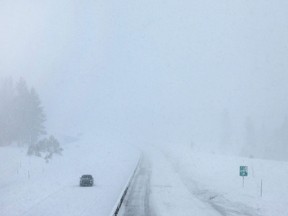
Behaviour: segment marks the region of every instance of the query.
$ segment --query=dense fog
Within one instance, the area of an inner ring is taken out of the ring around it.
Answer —
[[[288,98],[287,94],[288,68],[288,29],[287,20],[288,2],[283,0],[275,1],[212,0],[200,1],[157,1],[101,1],[53,0],[39,1],[33,0],[19,1],[2,0],[0,4],[0,73],[1,85],[9,79],[16,83],[22,78],[26,81],[27,85],[36,89],[46,115],[45,125],[49,133],[74,136],[78,134],[93,133],[95,140],[142,145],[162,144],[167,145],[189,145],[212,152],[218,151],[249,156],[288,160]],[[0,102],[3,107],[3,97]]]

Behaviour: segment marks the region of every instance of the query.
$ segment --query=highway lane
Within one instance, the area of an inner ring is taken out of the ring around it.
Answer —
[[[117,216],[155,216],[153,215],[162,216],[187,216],[196,215],[215,216],[219,216],[219,213],[205,203],[197,199],[194,195],[189,192],[179,177],[177,172],[175,172],[165,157],[162,152],[153,149],[150,151],[146,151],[141,160],[128,190],[119,212]]]
[[[181,216],[201,215],[210,216],[246,216],[259,215],[255,210],[243,204],[230,201],[222,195],[201,187],[197,187],[198,183],[193,180],[193,173],[191,173],[187,176],[179,170],[171,160],[171,158],[159,151],[152,149],[140,160],[139,165],[131,182],[128,190],[119,212],[118,216],[176,216],[174,215]]]
[[[131,185],[128,191],[118,215],[125,216],[152,216],[152,209],[150,205],[151,181],[151,166],[150,162],[147,157],[143,156],[136,171],[135,175],[131,183]]]

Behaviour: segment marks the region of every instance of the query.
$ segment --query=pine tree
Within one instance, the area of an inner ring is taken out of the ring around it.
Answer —
[[[41,102],[38,95],[34,89],[32,88],[30,92],[30,101],[29,117],[29,122],[27,123],[28,129],[29,127],[28,135],[30,139],[30,144],[35,144],[40,136],[46,134],[44,124],[46,120],[46,118],[43,111],[43,107],[41,106]]]
[[[16,90],[16,117],[18,136],[18,140],[20,144],[25,144],[32,145],[36,143],[40,135],[45,134],[45,126],[44,128],[45,117],[41,103],[39,97],[34,89],[29,90],[24,79],[19,79],[21,80],[17,83]]]
[[[32,145],[36,144],[40,136],[46,133],[44,125],[46,119],[44,113],[43,108],[39,97],[35,89],[29,89],[24,79],[21,78],[15,87],[11,78],[8,79],[4,79],[0,84],[0,145],[8,145],[14,142],[18,142],[18,144],[25,144]]]

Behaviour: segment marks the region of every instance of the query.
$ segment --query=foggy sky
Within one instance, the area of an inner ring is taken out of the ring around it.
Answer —
[[[1,0],[0,5],[0,77],[12,76],[16,79],[23,76],[39,93],[47,114],[47,125],[50,130],[66,133],[91,132],[100,139],[114,139],[120,142],[143,143],[168,142],[190,143],[192,140],[198,142],[217,142],[221,123],[221,114],[225,111],[229,111],[235,139],[241,140],[243,127],[246,117],[250,116],[258,126],[264,124],[270,129],[277,127],[288,113],[287,90],[288,72],[288,23],[288,2],[284,0],[272,1],[221,0],[143,1],[103,1],[49,0],[39,1]]]

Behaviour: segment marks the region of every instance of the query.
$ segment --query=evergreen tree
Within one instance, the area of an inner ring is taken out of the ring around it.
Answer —
[[[39,97],[34,89],[29,90],[24,79],[19,79],[21,80],[17,83],[16,90],[16,116],[18,136],[18,140],[20,144],[25,144],[32,145],[36,143],[40,135],[45,134],[45,126],[44,128],[45,117],[41,103]]]
[[[46,118],[43,111],[43,107],[41,106],[41,102],[38,95],[34,89],[32,88],[30,92],[30,104],[30,114],[29,121],[27,125],[29,129],[28,134],[28,135],[30,138],[30,144],[33,144],[37,142],[38,138],[42,135],[46,134],[44,124],[46,120]]]
[[[0,146],[11,144],[13,142],[18,142],[18,144],[24,144],[29,145],[28,151],[28,155],[36,155],[41,157],[41,153],[46,153],[45,160],[51,159],[53,154],[61,154],[62,150],[58,141],[55,137],[51,136],[49,138],[45,138],[39,141],[39,138],[46,133],[44,125],[46,119],[40,99],[35,89],[29,89],[24,79],[21,78],[15,87],[11,78],[10,79],[6,79],[0,82]]]

